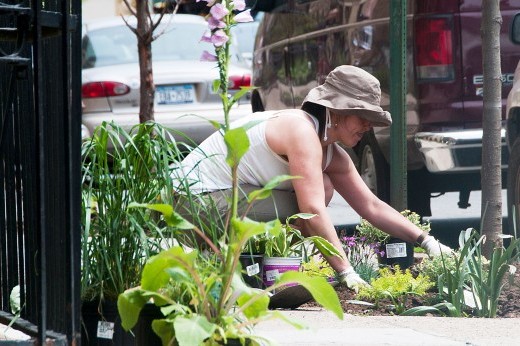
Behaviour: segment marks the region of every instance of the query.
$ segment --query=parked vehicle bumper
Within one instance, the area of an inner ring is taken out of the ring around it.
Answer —
[[[482,158],[482,143],[483,129],[476,129],[474,130],[463,130],[459,131],[438,133],[430,132],[421,132],[416,134],[414,138],[417,146],[424,157],[426,167],[430,173],[456,173],[473,172],[481,170]],[[501,129],[502,165],[502,169],[507,168],[507,152],[505,130]]]
[[[198,144],[208,137],[212,133],[216,130],[210,121],[215,121],[220,123],[224,123],[224,114],[221,106],[216,108],[198,109],[193,112],[188,111],[170,112],[160,112],[156,111],[154,115],[156,122],[169,129],[174,137],[176,141],[191,144]],[[82,116],[82,124],[87,129],[82,131],[82,134],[88,136],[92,135],[97,127],[104,121],[109,122],[113,122],[127,131],[139,123],[139,117],[138,112],[121,112],[117,113],[109,112],[98,112],[94,113],[84,113]],[[252,109],[250,104],[240,104],[234,106],[230,111],[229,117],[230,122],[252,113]]]

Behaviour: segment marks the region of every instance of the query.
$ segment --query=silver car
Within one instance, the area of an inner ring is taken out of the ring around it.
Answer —
[[[200,61],[203,51],[214,52],[213,45],[199,41],[207,29],[207,23],[201,16],[178,14],[165,16],[154,34],[161,34],[152,44],[153,70],[156,89],[155,98],[155,121],[173,130],[176,140],[185,142],[186,138],[198,144],[216,130],[208,120],[224,122],[223,108],[219,95],[213,92],[213,82],[220,76],[216,62]],[[138,60],[137,39],[120,16],[108,19],[89,22],[83,25],[82,54],[82,98],[84,107],[82,118],[84,138],[90,136],[96,127],[104,121],[113,121],[127,130],[139,123],[139,88],[140,84]],[[230,93],[236,92],[243,86],[250,86],[251,71],[232,48],[232,57],[229,69],[229,83]],[[230,121],[234,120],[251,112],[250,102],[247,94],[230,111]],[[135,26],[135,18],[127,18],[130,25]]]

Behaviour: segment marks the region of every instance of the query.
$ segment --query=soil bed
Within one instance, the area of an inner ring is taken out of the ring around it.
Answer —
[[[497,317],[504,318],[520,318],[520,262],[516,264],[517,269],[513,283],[506,282],[499,299]],[[357,304],[350,302],[357,299],[355,293],[342,285],[338,285],[336,290],[342,306],[345,313],[355,315],[378,316],[388,316],[393,315],[392,311],[386,307],[392,303],[388,300],[381,303],[378,308],[371,307],[364,305]],[[438,302],[436,291],[433,291],[422,297],[417,297],[409,298],[407,304],[407,308],[422,306],[430,306]],[[316,302],[312,301],[300,306],[301,310],[317,306]]]

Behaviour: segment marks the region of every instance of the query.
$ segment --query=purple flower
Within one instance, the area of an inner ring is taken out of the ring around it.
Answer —
[[[245,0],[233,0],[233,6],[235,10],[240,11],[244,10],[246,5]]]
[[[201,56],[200,60],[202,61],[206,61],[213,62],[217,61],[217,57],[214,55],[205,50],[204,50]]]
[[[250,22],[254,21],[250,13],[250,9],[246,10],[237,14],[234,18],[234,20],[238,23]]]
[[[219,47],[226,43],[229,39],[229,38],[224,31],[219,29],[220,30],[215,31],[212,36],[211,38],[211,42],[217,47]]]
[[[226,16],[229,12],[222,4],[218,3],[211,7],[210,12],[211,16],[217,20],[220,20]]]

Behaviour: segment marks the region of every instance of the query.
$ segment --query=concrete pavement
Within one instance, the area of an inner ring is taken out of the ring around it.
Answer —
[[[309,328],[301,331],[278,319],[268,321],[260,324],[255,328],[256,334],[263,336],[275,341],[280,345],[288,346],[352,345],[375,346],[385,345],[406,346],[461,346],[466,345],[491,346],[520,346],[520,319],[453,318],[445,317],[366,316],[345,315],[343,320],[338,319],[334,314],[322,309],[304,309],[281,311],[286,317],[306,324]]]

